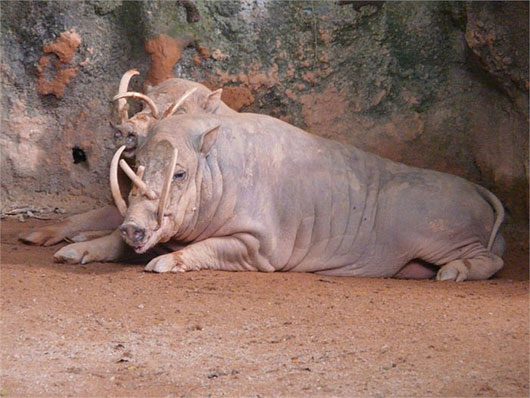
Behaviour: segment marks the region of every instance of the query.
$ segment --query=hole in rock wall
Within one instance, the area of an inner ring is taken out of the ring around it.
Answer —
[[[72,155],[74,164],[82,163],[87,161],[87,157],[85,151],[79,147],[77,146],[76,146],[72,148]]]

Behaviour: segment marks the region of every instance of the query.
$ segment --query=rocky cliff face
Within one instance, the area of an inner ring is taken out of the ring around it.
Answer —
[[[115,93],[122,73],[131,68],[138,68],[142,75],[132,86],[141,91],[145,84],[156,84],[173,75],[202,82],[213,88],[224,87],[224,99],[233,109],[270,114],[317,134],[351,144],[407,164],[450,172],[480,183],[498,194],[514,217],[527,219],[528,207],[528,2],[465,3],[445,2],[255,1],[132,1],[106,0],[78,2],[4,2],[1,17],[2,62],[1,189],[3,207],[34,203],[77,210],[109,199],[107,170],[114,147],[108,122],[115,118],[110,100]]]

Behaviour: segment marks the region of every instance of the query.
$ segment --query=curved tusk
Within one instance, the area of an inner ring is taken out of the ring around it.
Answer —
[[[197,89],[197,87],[195,87],[185,92],[181,98],[175,103],[166,110],[162,118],[166,118],[172,116],[190,95],[194,93]]]
[[[164,213],[168,199],[171,185],[176,166],[178,155],[178,149],[174,148],[173,155],[164,184],[162,189],[161,196],[158,207],[157,217],[159,228],[162,224],[162,222],[164,215]]]
[[[127,92],[130,81],[133,77],[140,74],[138,70],[132,69],[126,72],[125,72],[120,81],[118,91],[118,95],[122,94]],[[118,113],[120,116],[121,123],[124,123],[128,118],[127,100],[121,98],[118,102]]]
[[[157,108],[155,104],[152,99],[145,95],[137,92],[124,92],[126,93],[119,94],[114,97],[113,96],[113,101],[119,100],[125,98],[133,98],[138,99],[145,102],[149,107],[153,115],[157,120],[159,117],[159,113]]]
[[[137,175],[139,179],[143,181],[143,177],[145,172],[145,166],[141,165],[140,165],[137,170],[136,175]],[[136,190],[136,186],[134,186],[132,190],[132,194],[134,195],[137,193]]]
[[[146,184],[142,181],[123,159],[118,163],[122,169],[132,181],[139,189],[141,193],[146,195],[149,199],[153,200],[157,198],[157,196],[155,192],[148,188]]]
[[[110,169],[110,182],[112,195],[115,203],[121,215],[125,216],[127,209],[127,205],[122,196],[120,190],[118,180],[118,163],[121,155],[127,146],[123,145],[117,150],[112,159]]]
[[[143,178],[145,171],[145,166],[142,166],[142,165],[138,167],[136,175],[141,179],[143,179]]]

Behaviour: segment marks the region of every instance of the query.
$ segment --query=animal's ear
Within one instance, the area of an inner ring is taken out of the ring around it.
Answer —
[[[197,144],[197,148],[200,153],[207,155],[215,143],[218,137],[218,134],[220,130],[220,125],[215,127],[208,130],[199,136]]]
[[[215,112],[218,108],[221,102],[222,89],[217,89],[219,90],[214,91],[208,95],[204,103],[203,107],[206,112],[211,113],[215,113]]]

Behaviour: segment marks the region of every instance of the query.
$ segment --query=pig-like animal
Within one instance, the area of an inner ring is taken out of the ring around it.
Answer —
[[[142,143],[150,129],[162,119],[172,115],[185,113],[194,114],[208,113],[232,115],[237,113],[221,101],[222,90],[211,91],[203,85],[186,79],[173,78],[148,89],[146,94],[128,91],[130,80],[140,72],[132,68],[121,77],[118,93],[114,98],[117,103],[117,111],[120,121],[117,125],[112,124],[114,131],[114,140],[118,147],[125,145],[123,156],[127,158],[133,158],[138,145]],[[47,246],[56,244],[65,239],[76,241],[84,241],[109,234],[120,225],[123,219],[115,206],[107,206],[75,215],[55,224],[24,232],[19,235],[19,239],[24,243]],[[144,109],[129,118],[127,98],[140,100],[146,105]]]
[[[345,145],[309,134],[291,125],[263,115],[241,114],[234,116],[204,115],[200,118],[183,115],[162,120],[137,154],[138,175],[121,163],[135,184],[120,231],[100,241],[96,251],[108,250],[107,260],[118,259],[126,249],[121,238],[138,253],[144,253],[160,243],[187,245],[179,250],[156,257],[147,264],[146,270],[158,272],[181,272],[204,269],[239,271],[290,271],[342,276],[426,278],[435,275],[422,265],[427,263],[439,268],[436,279],[458,281],[489,278],[503,266],[504,240],[498,232],[504,216],[504,210],[499,200],[486,189],[455,176],[396,163]],[[83,246],[82,260],[91,260],[91,246]],[[115,170],[120,152],[112,159]]]
[[[174,114],[200,114],[205,113],[231,115],[238,113],[221,101],[222,89],[212,91],[203,85],[199,83],[184,79],[176,78],[169,79],[156,86],[148,88],[146,94],[127,91],[128,82],[127,78],[139,73],[135,70],[130,70],[124,76],[120,84],[119,93],[113,99],[118,102],[118,111],[121,121],[119,125],[113,125],[115,132],[114,136],[117,147],[126,146],[122,156],[132,158],[137,148],[144,140],[149,130],[162,119],[166,118]],[[143,110],[135,114],[132,118],[128,118],[128,109],[126,98],[141,100],[146,105]]]

